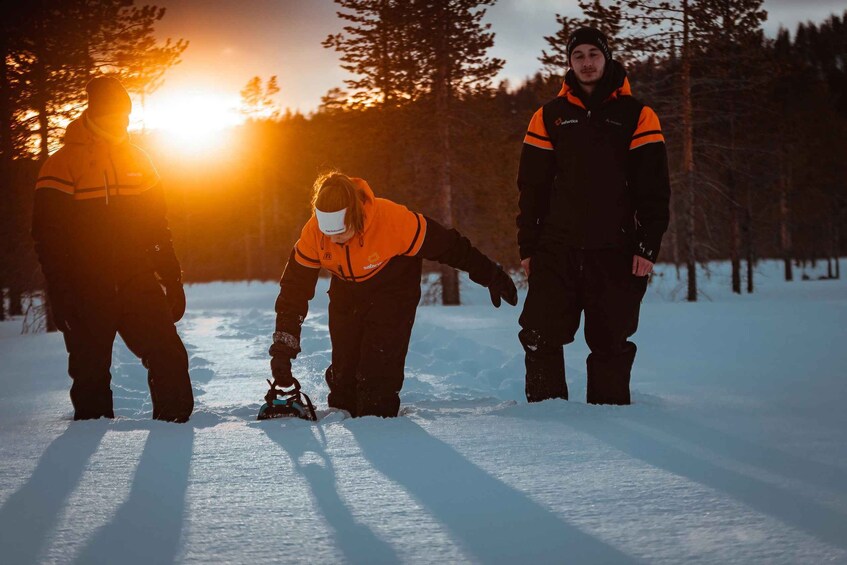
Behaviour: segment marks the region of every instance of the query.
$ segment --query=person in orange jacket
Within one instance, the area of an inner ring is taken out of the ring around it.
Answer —
[[[141,358],[148,372],[154,419],[185,423],[193,411],[193,394],[189,376],[187,352],[173,324],[183,316],[186,306],[179,263],[175,255],[166,218],[165,201],[160,179],[147,154],[129,142],[127,131],[132,104],[128,94],[118,80],[105,76],[92,79],[87,85],[88,105],[81,117],[68,125],[63,146],[46,160],[36,181],[32,232],[36,250],[46,280],[50,306],[56,326],[62,331],[69,357],[68,372],[73,381],[70,392],[76,420],[114,417],[110,369],[113,342],[118,332],[131,351]]]
[[[573,342],[583,314],[585,340],[591,351],[587,359],[587,403],[627,405],[631,403],[630,380],[637,347],[630,339],[637,330],[641,303],[669,221],[670,184],[664,138],[657,114],[634,97],[623,65],[614,60],[605,35],[597,29],[585,27],[573,31],[566,49],[570,67],[558,96],[540,108],[532,118],[524,139],[518,173],[519,211],[517,219],[519,252],[528,280],[528,291],[521,316],[519,339],[525,351],[527,401],[536,402],[554,398],[568,399],[563,346]]]
[[[300,331],[314,293],[319,271],[324,267],[332,276],[329,292],[329,328],[332,346],[332,362],[325,375],[329,390],[328,403],[330,407],[345,410],[354,417],[369,416],[397,417],[400,404],[399,394],[404,380],[404,364],[421,290],[422,259],[430,259],[468,272],[472,281],[488,288],[494,306],[499,307],[502,299],[514,306],[517,302],[517,291],[509,275],[459,233],[387,199],[377,198],[365,180],[334,172],[319,176],[314,185],[313,214],[306,224],[292,251],[280,282],[280,292],[276,301],[276,329],[270,349],[272,371],[275,385],[287,387],[292,385],[291,361],[300,351]]]

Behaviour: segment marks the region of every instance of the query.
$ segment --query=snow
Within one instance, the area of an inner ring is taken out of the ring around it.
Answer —
[[[523,398],[523,356],[516,337],[519,308],[491,308],[486,291],[463,280],[466,307],[420,307],[407,360],[402,417],[349,419],[327,409],[323,373],[330,359],[324,279],[303,329],[303,351],[293,368],[325,417],[317,424],[296,420],[254,421],[266,386],[276,284],[215,283],[188,287],[189,310],[179,328],[190,353],[197,409],[187,426],[152,421],[144,368],[119,341],[115,346],[112,372],[117,420],[72,423],[61,335],[20,335],[21,320],[0,323],[0,563],[240,563],[257,562],[704,563],[847,563],[847,340],[847,281],[815,280],[784,283],[779,263],[762,263],[755,295],[731,295],[725,265],[713,265],[700,302],[682,303],[684,285],[667,266],[650,286],[642,310],[631,407],[585,405],[585,345],[581,335],[565,351],[572,400],[527,405]]]

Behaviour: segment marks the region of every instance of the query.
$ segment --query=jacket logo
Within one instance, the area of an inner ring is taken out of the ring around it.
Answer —
[[[376,268],[380,266],[383,262],[378,262],[380,263],[372,263],[363,267],[364,270],[371,270]]]
[[[572,124],[578,124],[580,120],[574,119],[562,120],[562,118],[557,118],[554,122],[555,126],[560,126]]]
[[[619,122],[607,118],[605,121],[607,124],[611,124],[617,126],[622,126],[623,124]]]
[[[369,263],[376,263],[379,261],[380,257],[379,253],[373,252],[375,253],[370,254],[367,259]]]
[[[328,261],[332,259],[332,253],[328,251],[324,253],[323,258],[323,259]]]
[[[128,177],[142,177],[142,173],[138,172],[129,172],[125,175]]]

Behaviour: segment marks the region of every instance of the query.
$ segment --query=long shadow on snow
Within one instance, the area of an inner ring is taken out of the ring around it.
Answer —
[[[703,448],[709,449],[720,456],[753,466],[788,479],[798,480],[822,488],[828,489],[847,497],[847,483],[844,479],[847,470],[822,462],[816,462],[755,442],[718,430],[703,424],[663,411],[658,413],[636,412],[626,420],[651,427]]]
[[[356,421],[344,424],[355,437],[365,456],[375,468],[402,486],[448,528],[464,549],[477,560],[487,563],[559,562],[588,563],[635,563],[636,559],[623,553],[567,523],[517,490],[498,480],[469,461],[447,444],[432,436],[417,424],[405,418],[387,420],[378,434],[363,430]]]
[[[72,424],[48,446],[26,484],[11,496],[0,510],[0,555],[5,563],[25,564],[36,563],[47,538],[55,526],[67,499],[79,483],[89,459],[96,451],[107,430],[106,426],[86,422]]]
[[[722,492],[758,511],[773,517],[791,527],[806,532],[835,547],[847,549],[847,515],[812,501],[794,492],[720,466],[706,459],[686,452],[634,427],[632,423],[641,422],[643,415],[633,413],[621,416],[629,409],[596,407],[596,413],[590,418],[581,417],[587,413],[574,414],[572,418],[546,411],[530,414],[531,408],[524,407],[522,411],[506,414],[512,417],[532,420],[554,421],[569,426],[578,431],[589,435],[639,460]],[[714,448],[721,442],[720,437],[708,440],[690,439],[698,448],[703,443]],[[659,428],[666,433],[678,422],[671,421]],[[708,433],[707,429],[697,430],[699,432]]]
[[[185,508],[185,500],[194,440],[194,429],[185,426],[161,423],[152,423],[128,498],[119,508],[111,522],[98,530],[88,542],[77,558],[76,564],[111,564],[119,562],[125,564],[163,564],[175,562],[179,552]]]
[[[282,448],[288,455],[295,469],[307,480],[319,510],[332,530],[339,549],[344,555],[346,561],[353,563],[398,563],[399,558],[391,546],[376,536],[371,529],[356,520],[337,492],[337,482],[331,459],[324,448],[326,443],[321,426],[272,426],[263,425],[262,429],[270,439]],[[314,453],[324,464],[312,463],[301,464],[300,458],[307,453]],[[321,435],[321,442],[314,436],[313,428]]]

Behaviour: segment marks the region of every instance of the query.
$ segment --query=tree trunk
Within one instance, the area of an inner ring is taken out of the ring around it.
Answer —
[[[741,294],[741,261],[740,257],[741,247],[740,220],[741,210],[738,201],[735,170],[736,136],[736,108],[735,99],[736,91],[731,87],[727,89],[729,124],[729,139],[727,177],[727,188],[730,210],[730,239],[731,283],[732,293]],[[734,22],[730,2],[724,2],[723,7],[723,29],[727,43],[731,45],[734,32]],[[725,58],[721,67],[725,69],[729,68],[733,77],[739,76],[738,69],[738,57],[733,53],[727,62]]]
[[[254,265],[251,247],[251,238],[249,233],[245,233],[242,240],[244,248],[244,266],[245,280],[249,282],[254,279]]]
[[[681,280],[680,267],[680,256],[679,247],[678,226],[674,206],[670,206],[670,230],[672,255],[675,268],[677,282]]]
[[[22,295],[23,295],[22,289],[13,281],[9,289],[9,316],[19,316],[23,315]]]
[[[739,217],[740,213],[739,206],[736,199],[737,193],[735,181],[735,175],[733,170],[734,160],[730,154],[730,165],[727,182],[727,187],[729,199],[730,213],[730,245],[731,271],[731,280],[732,292],[736,294],[741,294],[741,271],[740,250],[741,246],[740,221]],[[732,154],[734,142],[734,118],[731,118],[730,133],[730,151]]]
[[[39,125],[39,143],[38,158],[41,162],[46,161],[49,155],[49,125],[48,102],[49,95],[48,88],[48,78],[45,63],[42,58],[47,49],[43,46],[45,29],[38,29],[36,32],[36,56],[34,66],[34,71],[35,83],[33,91],[35,93],[34,100],[35,109]]]
[[[0,240],[0,296],[0,321],[6,320],[5,295],[4,290],[12,277],[10,242],[11,238],[9,232],[13,217],[11,193],[12,187],[12,164],[13,153],[12,130],[12,95],[8,75],[8,36],[5,29],[0,31],[0,208],[3,212],[0,218]]]
[[[687,279],[687,300],[693,302],[697,300],[696,245],[696,204],[694,180],[693,137],[693,123],[690,78],[691,71],[690,52],[688,0],[683,0],[683,23],[682,68],[681,82],[682,86],[683,141],[683,170],[687,197],[686,208]]]
[[[435,113],[438,136],[437,168],[438,172],[438,208],[439,220],[445,227],[453,228],[453,220],[450,139],[450,109],[449,72],[446,54],[447,48],[444,44],[439,49],[441,59],[438,64],[434,86],[435,94]],[[441,268],[442,305],[460,305],[460,299],[459,278],[456,270],[445,265]],[[447,33],[441,33],[440,42],[446,41]],[[446,15],[441,18],[446,22]]]
[[[792,246],[789,222],[790,210],[788,200],[789,173],[783,168],[779,181],[779,209],[780,247],[781,254],[784,264],[784,276],[786,281],[792,281],[793,277],[791,248]]]
[[[746,289],[748,294],[754,293],[754,271],[755,263],[754,232],[752,202],[751,190],[748,184],[746,192],[746,199],[744,215],[744,244],[746,260]]]
[[[840,280],[840,262],[839,258],[840,256],[840,227],[839,222],[840,218],[840,214],[837,214],[834,224],[833,235],[833,253],[835,272],[835,278]]]
[[[46,321],[45,323],[47,333],[59,331],[55,322],[55,318],[53,314],[51,302],[47,293],[48,292],[43,292],[43,304],[42,308],[46,315]]]
[[[258,209],[259,216],[258,221],[258,264],[259,278],[264,281],[267,277],[266,269],[267,239],[267,233],[266,219],[267,217],[265,193],[269,185],[268,180],[268,175],[265,169],[267,163],[260,163],[261,171],[259,175],[260,184],[258,192],[258,198],[259,202]]]

